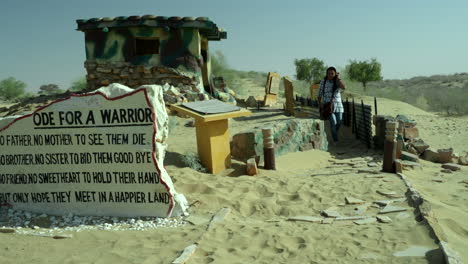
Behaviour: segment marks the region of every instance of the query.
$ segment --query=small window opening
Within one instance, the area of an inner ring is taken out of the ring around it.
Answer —
[[[159,46],[160,44],[159,39],[145,39],[137,38],[135,44],[135,54],[139,56],[142,55],[146,55],[159,54]]]

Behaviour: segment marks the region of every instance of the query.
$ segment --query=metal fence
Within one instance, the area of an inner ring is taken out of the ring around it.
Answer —
[[[343,124],[351,128],[352,132],[356,137],[358,139],[366,143],[367,147],[371,149],[373,140],[372,131],[372,106],[364,104],[362,100],[360,104],[355,102],[353,98],[351,102],[347,99],[343,104],[344,107]]]
[[[356,139],[363,141],[369,149],[373,146],[372,123],[372,106],[364,104],[362,100],[360,104],[355,102],[353,98],[351,102],[347,99],[343,103],[344,110],[343,117],[343,125],[350,127],[353,135],[355,135]],[[296,95],[295,99],[296,101],[296,105],[300,106],[299,105],[311,107],[318,108],[318,101]]]

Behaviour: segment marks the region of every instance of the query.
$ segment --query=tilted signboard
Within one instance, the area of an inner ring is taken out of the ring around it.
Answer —
[[[159,103],[155,91],[151,91],[152,97],[148,93],[149,89],[143,89],[128,91],[115,97],[98,92],[81,95],[73,95],[66,99],[56,101],[28,115],[19,117],[0,129],[0,203],[9,205],[16,209],[53,214],[105,215],[118,216],[169,216],[174,205],[174,190],[171,180],[162,166],[162,161],[157,161],[157,119],[168,116],[157,116],[154,104]]]

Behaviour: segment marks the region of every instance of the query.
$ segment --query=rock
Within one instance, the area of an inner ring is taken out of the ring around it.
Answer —
[[[370,162],[366,164],[368,165],[366,166],[371,167],[378,167],[378,164],[375,162]]]
[[[442,170],[441,171],[441,172],[446,173],[452,173],[452,170],[448,169],[444,169]]]
[[[466,156],[461,156],[459,157],[458,162],[460,165],[464,165],[467,166],[468,164],[468,155]]]
[[[424,160],[432,162],[439,162],[439,154],[438,152],[433,150],[429,148],[423,152],[422,157]]]
[[[393,198],[398,198],[402,197],[402,195],[398,195],[397,193],[393,191],[389,191],[377,190],[377,194],[378,193],[385,196]]]
[[[375,174],[379,174],[380,172],[380,170],[376,169],[364,168],[366,169],[358,169],[358,173],[366,173]]]
[[[291,221],[302,221],[316,223],[321,223],[323,219],[324,218],[319,217],[309,216],[292,216],[294,217],[290,217],[286,220]]]
[[[7,228],[0,228],[0,233],[15,233],[16,231],[15,229]]]
[[[403,170],[414,169],[422,166],[419,163],[405,160],[403,160],[402,162],[401,160],[401,165],[403,169]]]
[[[391,218],[387,216],[378,216],[380,215],[376,216],[377,220],[382,223],[388,223],[392,222]]]
[[[72,235],[64,234],[62,235],[55,235],[51,237],[54,239],[63,239],[70,238],[74,237]]]
[[[96,70],[97,72],[104,73],[111,73],[112,70],[109,68],[97,67]]]
[[[364,215],[365,216],[360,215],[358,216],[342,216],[335,218],[335,221],[341,221],[354,220],[358,220],[367,218],[370,216]]]
[[[419,160],[418,156],[417,156],[414,154],[404,151],[402,151],[401,155],[401,159],[404,160],[412,161],[414,162],[418,162]]]
[[[255,158],[251,158],[247,160],[246,171],[247,175],[252,176],[257,175],[258,173],[257,164],[256,166]]]
[[[383,209],[379,211],[379,214],[384,214],[388,213],[399,212],[405,211],[408,209],[401,207],[394,206],[390,205],[388,205],[383,208]]]
[[[254,96],[249,96],[246,101],[246,106],[249,107],[257,107],[257,101]]]
[[[363,220],[358,220],[354,221],[355,224],[360,225],[373,223],[377,222],[377,219],[374,217],[370,217],[372,218],[361,219]]]
[[[339,210],[338,209],[337,207],[331,207],[327,209],[322,211],[322,213],[324,216],[334,218],[339,217],[341,216],[339,212],[335,210]]]
[[[345,200],[347,204],[352,204],[350,205],[357,204],[361,204],[365,203],[365,201],[352,197],[345,197]]]
[[[437,151],[439,155],[439,161],[437,162],[444,163],[451,163],[452,161],[453,148],[448,148],[450,149],[438,149]]]
[[[412,128],[405,127],[404,130],[404,138],[407,139],[414,139],[419,137],[419,132],[417,127],[410,127]]]
[[[311,149],[327,150],[326,139],[326,135],[324,129],[324,123],[320,120],[296,120],[292,120],[278,121],[272,124],[273,134],[275,145],[275,155],[279,156],[290,152],[303,151]],[[263,137],[261,128],[258,127],[233,135],[231,143],[231,155],[238,160],[245,161],[254,156],[263,156]]]
[[[170,86],[169,89],[168,88],[166,92],[165,90],[165,94],[168,94],[175,97],[179,97],[181,94],[177,88],[173,86]]]
[[[425,143],[422,139],[418,139],[413,143],[413,147],[417,150],[417,152],[420,154],[424,153],[425,150],[429,148],[429,145]]]
[[[411,145],[407,147],[407,152],[408,152],[415,155],[416,156],[420,155],[419,154],[417,150]]]
[[[452,163],[445,163],[447,164],[443,164],[442,167],[442,168],[451,170],[452,171],[456,171],[461,170],[462,167],[460,165]]]

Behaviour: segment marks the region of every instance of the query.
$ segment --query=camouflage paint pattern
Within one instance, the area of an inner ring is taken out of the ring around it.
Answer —
[[[200,72],[204,64],[208,74],[210,70],[208,53],[203,60],[201,51],[202,39],[204,43],[204,49],[207,53],[208,40],[219,40],[227,38],[227,33],[206,17],[169,17],[149,15],[137,16],[107,18],[93,18],[85,20],[81,19],[77,20],[78,30],[85,32],[86,52],[86,60],[95,60],[99,62],[130,62],[135,65],[158,65],[175,68],[181,65],[194,72]],[[159,38],[160,45],[159,54],[135,56],[135,38]]]
[[[183,64],[189,70],[195,72],[200,71],[202,64],[202,60],[200,44],[200,35],[198,30],[186,28],[165,30],[161,28],[144,28],[133,27],[129,28],[120,28],[110,29],[106,32],[99,30],[85,31],[86,59],[98,62],[129,62],[135,65],[148,65],[163,66],[175,68]],[[135,55],[135,50],[136,38],[159,39],[159,54],[139,55]]]

